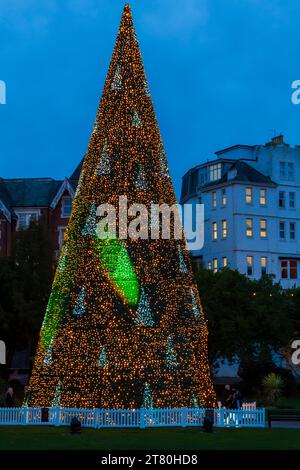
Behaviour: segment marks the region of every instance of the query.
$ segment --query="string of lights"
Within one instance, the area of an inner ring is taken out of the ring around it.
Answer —
[[[175,205],[176,200],[135,32],[130,7],[126,5],[123,14],[104,89],[74,200],[73,208],[44,320],[34,366],[26,398],[26,405],[43,407],[57,404],[66,407],[114,409],[183,407],[214,406],[215,401],[207,355],[207,327],[184,239],[131,239],[122,240],[109,238],[101,241],[97,236],[97,207],[106,202],[118,208],[118,197],[125,195],[130,203],[144,203],[150,211],[153,203]]]

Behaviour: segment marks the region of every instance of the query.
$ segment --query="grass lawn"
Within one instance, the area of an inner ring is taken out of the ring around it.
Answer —
[[[70,435],[67,428],[59,427],[20,427],[2,426],[0,430],[0,450],[113,450],[149,450],[153,449],[158,450],[178,449],[185,450],[216,450],[232,449],[249,450],[300,450],[300,429],[217,429],[211,434],[202,433],[199,428],[161,428],[141,430],[137,429],[83,429],[81,435]]]

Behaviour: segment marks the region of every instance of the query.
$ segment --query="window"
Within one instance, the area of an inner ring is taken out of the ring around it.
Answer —
[[[262,276],[266,274],[267,272],[267,257],[263,256],[262,258],[261,256],[261,272]]]
[[[222,220],[222,238],[225,239],[227,238],[227,220]]]
[[[37,222],[39,217],[39,213],[37,212],[20,212],[16,215],[18,216],[17,229],[24,229],[24,230],[28,229],[31,222]]]
[[[260,222],[260,237],[262,238],[266,238],[267,236],[267,220],[265,219],[261,219]]]
[[[246,221],[246,236],[248,237],[252,237],[253,235],[253,219],[251,218],[247,218]]]
[[[289,192],[289,208],[291,209],[295,209],[296,204],[294,203],[296,202],[295,197],[295,192]]]
[[[265,206],[266,204],[266,189],[261,188],[260,191],[260,204],[261,206]]]
[[[226,189],[222,189],[222,206],[225,207],[227,203],[227,198]]]
[[[208,262],[207,266],[208,270],[211,270],[212,268],[212,263],[210,262]]]
[[[222,257],[223,264],[223,268],[227,267],[228,265],[228,260],[226,256]]]
[[[287,180],[292,181],[295,179],[294,164],[293,162],[280,162],[280,179],[284,179]]]
[[[280,221],[279,226],[279,233],[280,239],[285,239],[285,223],[284,221]]]
[[[190,193],[192,193],[196,192],[198,184],[198,170],[194,170],[190,172]]]
[[[292,162],[288,162],[288,179],[289,181],[293,181],[294,179],[294,163]]]
[[[217,222],[213,222],[212,227],[212,236],[213,240],[217,240]]]
[[[245,189],[245,194],[246,204],[252,204],[252,188],[250,187],[246,188]]]
[[[216,273],[218,269],[218,260],[219,259],[215,258],[213,260],[213,272]]]
[[[252,276],[253,274],[253,257],[251,256],[247,256],[247,274],[248,276]]]
[[[297,279],[298,277],[298,264],[297,260],[293,259],[288,259],[284,260],[281,260],[281,278],[284,279],[289,279],[287,278],[293,279]]]
[[[279,191],[279,207],[281,208],[285,208],[285,192],[283,191]]]
[[[206,167],[199,169],[199,182],[200,186],[203,186],[207,181],[207,167]]]
[[[286,163],[284,162],[280,162],[280,179],[286,179]]]
[[[217,205],[217,193],[214,191],[212,194],[212,205],[213,209],[216,209]]]
[[[69,218],[71,214],[72,208],[72,198],[70,197],[63,197],[62,200],[62,208],[61,217],[64,218]]]
[[[57,230],[58,232],[58,242],[59,250],[61,251],[64,240],[64,235],[67,227],[63,226],[58,226]]]
[[[221,164],[215,164],[209,166],[209,180],[211,181],[215,181],[221,178]]]
[[[290,222],[290,240],[295,240],[296,236],[296,223],[294,222]]]

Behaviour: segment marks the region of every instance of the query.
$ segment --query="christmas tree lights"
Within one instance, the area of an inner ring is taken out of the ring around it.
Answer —
[[[102,204],[110,204],[117,208],[120,196],[126,196],[129,204],[142,203],[150,210],[153,202],[170,206],[177,204],[161,137],[155,115],[129,6],[126,4],[102,97],[84,161],[62,250],[42,328],[34,365],[25,401],[28,405],[41,407],[56,406],[85,408],[119,409],[193,407],[196,401],[201,406],[213,406],[215,401],[207,355],[207,327],[184,239],[140,239],[121,239],[109,233],[102,239],[97,232],[97,208]],[[153,225],[161,226],[160,220],[156,220]]]

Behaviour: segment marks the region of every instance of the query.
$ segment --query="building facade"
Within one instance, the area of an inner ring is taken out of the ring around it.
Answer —
[[[54,259],[57,259],[62,247],[64,235],[72,209],[72,202],[79,177],[81,166],[81,162],[71,176],[62,180],[55,180],[51,178],[0,179],[0,256],[9,256],[11,251],[11,247],[13,235],[16,230],[28,228],[31,221],[38,221],[46,225],[49,231],[51,238]]]
[[[182,183],[181,203],[204,203],[204,247],[200,250],[191,252],[192,256],[207,267],[215,271],[226,266],[236,269],[252,278],[258,279],[265,273],[271,275],[275,282],[280,282],[285,289],[300,285],[300,146],[290,147],[280,134],[264,145],[249,146],[245,145],[238,145],[216,152],[216,158],[189,170],[184,176]]]

